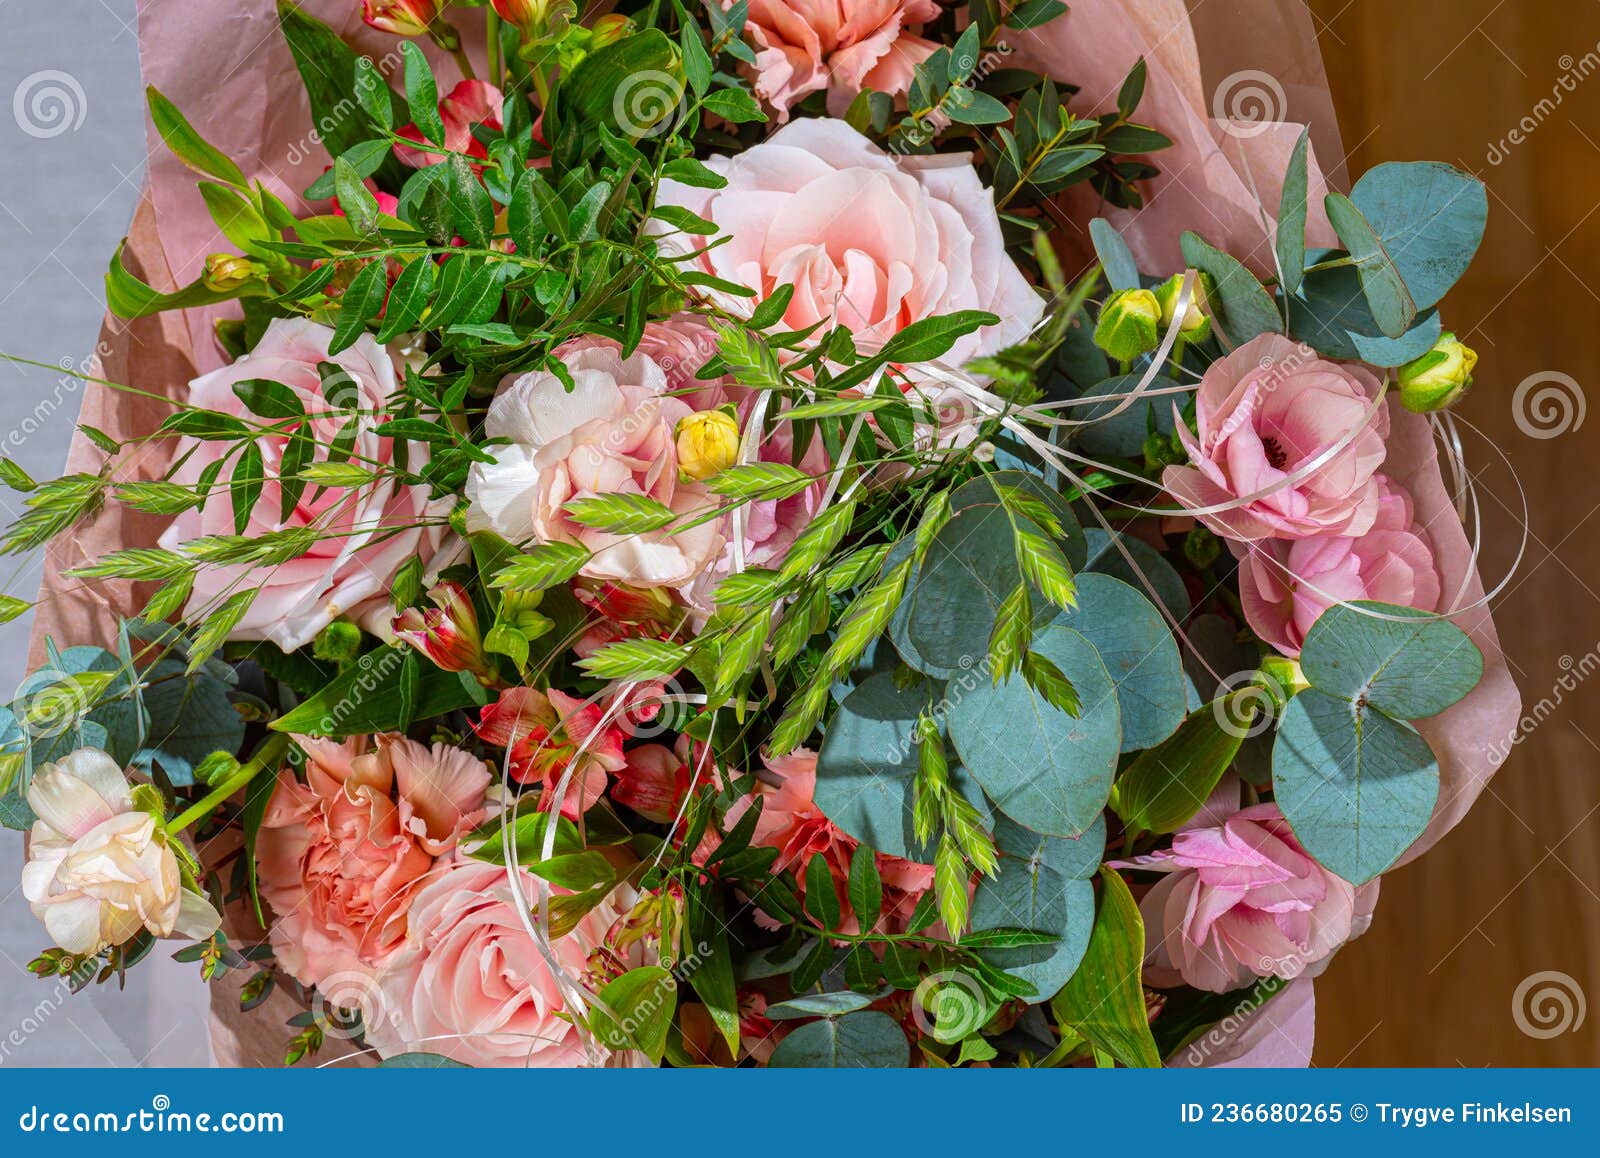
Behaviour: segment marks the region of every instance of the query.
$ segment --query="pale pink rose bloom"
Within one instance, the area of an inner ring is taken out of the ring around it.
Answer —
[[[1294,540],[1271,540],[1230,544],[1239,561],[1240,596],[1247,621],[1256,634],[1284,655],[1297,657],[1307,634],[1322,612],[1339,601],[1372,600],[1429,611],[1437,611],[1441,588],[1431,547],[1423,530],[1414,523],[1410,496],[1397,485],[1378,474],[1381,497],[1374,526],[1360,536],[1329,534]]]
[[[482,800],[491,778],[488,766],[468,753],[445,744],[426,746],[396,734],[339,741],[296,736],[307,756],[304,785],[287,769],[281,772],[260,829],[257,850],[261,894],[275,912],[270,937],[280,965],[304,984],[319,985],[339,974],[371,972],[399,948],[405,936],[407,908],[417,887],[434,871],[436,860],[486,816]]]
[[[527,929],[525,908],[537,896],[538,882],[524,871],[520,876],[522,899],[516,897],[504,867],[463,859],[423,886],[412,904],[405,946],[378,972],[363,1009],[366,1041],[386,1057],[410,1051],[436,1053],[473,1066],[553,1068],[584,1065],[587,1058],[581,1037],[569,1018],[567,997]],[[590,955],[604,949],[607,932],[620,913],[610,898],[586,914],[572,931],[553,942],[555,958],[571,982],[589,985]],[[597,1045],[605,1062],[629,1062],[630,1054],[614,1055]],[[622,967],[642,963],[643,952],[636,946]],[[553,895],[566,895],[565,889],[551,888]]]
[[[1230,992],[1269,974],[1289,978],[1318,975],[1338,948],[1367,929],[1377,899],[1378,881],[1356,888],[1319,865],[1300,845],[1276,804],[1267,803],[1236,811],[1218,824],[1203,823],[1175,834],[1170,849],[1120,862],[1116,866],[1169,874],[1144,895],[1140,907],[1146,931],[1145,980],[1159,988],[1184,984],[1212,992]]]
[[[584,526],[567,517],[562,505],[576,498],[616,494],[645,495],[680,513],[704,513],[716,499],[701,486],[679,481],[674,431],[677,421],[694,410],[685,400],[671,395],[666,371],[649,353],[638,351],[624,359],[614,346],[588,344],[558,351],[575,384],[570,393],[556,374],[539,369],[505,380],[489,408],[485,436],[510,440],[489,450],[496,462],[474,464],[466,483],[469,528],[493,531],[513,543],[562,541],[581,544],[593,552],[580,574],[643,587],[679,587],[689,583],[720,556],[725,538],[721,520],[710,520],[693,528],[617,535]]]
[[[203,940],[218,928],[220,917],[205,898],[184,888],[174,852],[150,812],[135,808],[130,785],[122,768],[106,752],[84,747],[35,770],[25,796],[37,817],[32,827],[20,887],[56,945],[74,955],[92,955],[107,947],[122,945],[142,929],[158,937],[180,936]]]
[[[753,805],[756,793],[763,798],[763,807],[752,836],[752,844],[779,849],[780,854],[772,871],[793,870],[803,894],[806,884],[806,867],[815,855],[824,857],[843,907],[848,911],[847,886],[850,862],[859,842],[832,823],[815,803],[816,753],[802,747],[782,757],[763,760],[776,785],[762,781],[753,794],[735,801],[726,814],[726,823],[731,826]],[[903,928],[920,897],[933,885],[934,867],[877,852],[874,860],[884,887],[884,904],[880,925],[891,931]],[[845,932],[858,932],[853,914],[840,929]]]
[[[1265,334],[1242,346],[1207,369],[1196,397],[1196,430],[1192,435],[1181,421],[1177,429],[1192,465],[1167,467],[1161,480],[1169,493],[1213,531],[1227,539],[1298,538],[1325,533],[1361,535],[1375,523],[1381,494],[1374,474],[1385,458],[1389,421],[1388,408],[1371,406],[1380,386],[1372,373],[1362,365],[1327,362],[1308,348],[1276,334]],[[1283,481],[1314,462],[1322,463],[1291,484]],[[1253,495],[1261,496],[1219,512],[1211,509]],[[1348,444],[1324,460],[1322,456],[1356,430]]]
[[[444,130],[443,147],[453,153],[460,153],[487,160],[487,148],[472,134],[473,125],[484,124],[497,132],[501,127],[503,95],[496,87],[480,80],[462,80],[438,102],[438,109]],[[396,157],[404,164],[413,168],[421,168],[448,160],[445,154],[429,151],[423,147],[416,148],[397,146],[394,150]],[[416,141],[421,146],[428,144],[416,125],[406,125],[397,130],[397,135]]]
[[[775,110],[778,122],[788,121],[791,106],[809,94],[826,89],[828,112],[842,117],[857,94],[866,89],[898,96],[907,93],[916,67],[933,53],[938,45],[907,30],[937,18],[941,10],[935,0],[751,0],[746,28],[757,49],[753,72],[755,92]]]
[[[755,290],[763,299],[785,284],[796,288],[781,325],[796,330],[834,321],[850,329],[862,349],[876,348],[912,322],[965,309],[990,311],[1002,320],[959,339],[944,359],[954,366],[1025,339],[1045,306],[1007,253],[992,195],[964,155],[891,156],[841,120],[806,118],[785,125],[764,142],[734,156],[712,156],[705,164],[728,180],[725,188],[709,189],[662,181],[659,203],[681,206],[714,223],[728,241],[708,249],[703,238],[671,233],[663,222],[654,222],[664,252],[682,254],[705,250],[687,265]],[[750,313],[756,300],[712,291],[710,295],[731,312]]]
[[[349,616],[381,630],[388,626],[390,582],[402,565],[416,558],[432,564],[446,541],[450,498],[430,501],[426,487],[399,486],[390,475],[357,490],[307,486],[286,519],[281,516],[280,466],[289,438],[280,435],[258,437],[266,480],[244,530],[246,536],[307,527],[327,533],[302,556],[269,567],[207,566],[198,572],[188,608],[212,607],[231,594],[254,589],[257,595],[230,635],[232,639],[269,640],[288,652],[304,646],[337,617]],[[392,441],[373,433],[398,383],[389,353],[368,334],[332,358],[327,354],[332,329],[303,319],[273,320],[255,349],[233,363],[192,381],[188,403],[262,424],[235,394],[232,386],[247,379],[268,379],[290,387],[306,411],[321,456],[348,422],[356,422],[355,460],[388,465],[395,455]],[[170,550],[200,536],[236,533],[227,470],[202,507],[179,514],[159,539]],[[191,484],[234,443],[186,438],[180,440],[176,481]],[[408,443],[408,467],[417,472],[429,461],[426,444]],[[325,388],[316,366],[329,361],[342,370]]]

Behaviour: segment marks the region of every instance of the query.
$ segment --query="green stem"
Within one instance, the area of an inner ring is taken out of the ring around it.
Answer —
[[[289,739],[286,735],[273,734],[264,741],[249,761],[237,772],[167,824],[166,828],[168,835],[175,835],[207,816],[218,806],[247,785],[265,769],[278,766],[288,749]]]
[[[488,64],[491,84],[497,88],[503,89],[504,69],[500,30],[501,21],[497,13],[491,8],[486,14],[486,33],[488,53]]]

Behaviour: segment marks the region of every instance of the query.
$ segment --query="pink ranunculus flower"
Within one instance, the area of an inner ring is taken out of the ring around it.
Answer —
[[[304,785],[287,769],[281,772],[262,823],[257,848],[261,893],[276,914],[270,936],[280,965],[304,984],[318,985],[340,974],[365,973],[383,963],[403,942],[411,897],[445,854],[486,815],[482,800],[491,778],[489,767],[468,753],[446,744],[426,746],[396,734],[338,742],[308,737],[295,738],[307,756]]]
[[[522,898],[516,897],[505,867],[463,859],[423,886],[412,903],[405,945],[378,972],[363,1007],[366,1041],[386,1057],[410,1051],[436,1053],[473,1066],[554,1068],[585,1065],[587,1057],[580,1033],[570,1018],[568,996],[528,932],[526,908],[537,895],[538,882],[530,874],[520,873]],[[555,957],[570,983],[587,984],[590,959],[598,951],[610,958],[606,935],[619,915],[619,907],[608,899],[586,914],[571,931],[553,942]],[[624,968],[644,963],[646,948],[635,942],[620,965]],[[613,1055],[597,1044],[603,1063],[628,1063],[631,1055]]]
[[[212,607],[230,595],[253,588],[258,593],[231,633],[231,639],[269,640],[288,652],[306,645],[333,620],[348,615],[381,632],[388,625],[390,580],[413,557],[427,564],[444,561],[450,498],[430,501],[426,487],[400,486],[390,474],[355,490],[307,486],[285,519],[281,511],[280,465],[289,440],[285,434],[258,437],[266,481],[245,528],[246,535],[305,528],[325,533],[304,555],[270,567],[208,566],[198,572],[188,608]],[[275,319],[251,353],[190,383],[189,402],[194,406],[262,423],[233,391],[235,383],[263,378],[289,387],[304,408],[312,438],[325,449],[349,423],[355,423],[354,457],[362,463],[385,465],[394,459],[393,441],[373,433],[398,383],[389,354],[368,334],[330,358],[331,328],[302,319]],[[230,487],[218,484],[201,507],[181,513],[161,536],[160,545],[172,550],[200,536],[236,533]],[[227,442],[182,438],[175,480],[190,485],[234,444]],[[429,461],[426,444],[410,443],[406,465],[418,471]],[[317,366],[330,362],[341,371],[324,381]]]
[[[841,120],[808,118],[790,122],[764,142],[734,156],[713,156],[705,163],[728,181],[722,189],[706,189],[664,180],[659,193],[660,204],[680,206],[714,223],[728,241],[707,249],[704,238],[669,232],[664,222],[654,223],[663,250],[678,255],[702,250],[687,265],[751,288],[763,299],[785,284],[796,287],[782,323],[788,330],[835,322],[851,329],[860,348],[874,349],[912,322],[961,310],[989,311],[1001,321],[960,338],[944,358],[954,366],[1025,339],[1045,305],[1007,254],[992,195],[964,155],[891,156]],[[749,313],[755,299],[712,293],[727,310]]]
[[[460,153],[483,160],[487,160],[487,149],[472,133],[474,125],[482,124],[495,131],[500,131],[503,100],[500,90],[488,83],[477,80],[462,80],[447,94],[439,100],[438,109],[444,130],[443,147],[451,153]],[[406,125],[397,130],[397,135],[418,142],[419,148],[396,146],[395,155],[404,164],[413,168],[421,168],[448,160],[446,154],[430,151],[425,147],[428,143],[415,125]]]
[[[788,121],[791,106],[809,94],[826,89],[828,112],[842,117],[857,94],[866,89],[898,96],[907,93],[916,67],[936,51],[937,44],[911,33],[908,28],[937,19],[941,10],[936,0],[751,0],[747,28],[756,47],[756,61],[752,71],[756,93],[774,109],[780,122]]]
[[[1171,848],[1115,865],[1169,874],[1146,893],[1140,906],[1146,930],[1145,979],[1160,988],[1184,984],[1212,992],[1229,992],[1270,974],[1287,978],[1318,975],[1338,948],[1367,929],[1377,899],[1378,880],[1356,888],[1321,866],[1300,845],[1276,804],[1266,803],[1236,811],[1226,817],[1202,816],[1196,825],[1174,835]]]
[[[507,379],[489,407],[485,435],[510,441],[489,449],[496,462],[473,464],[466,486],[468,528],[493,531],[513,543],[560,541],[578,543],[593,552],[580,574],[640,587],[679,587],[689,584],[720,556],[725,540],[724,520],[710,520],[692,528],[617,535],[578,524],[562,508],[573,499],[617,494],[647,496],[684,515],[705,513],[718,500],[700,485],[679,480],[673,428],[695,408],[673,394],[667,372],[651,353],[641,349],[625,359],[615,345],[586,342],[557,350],[575,383],[570,393],[557,374],[540,369]]]
[[[1325,361],[1308,348],[1276,334],[1264,334],[1240,347],[1207,369],[1196,397],[1196,431],[1179,422],[1178,432],[1192,462],[1187,466],[1168,466],[1161,479],[1166,490],[1217,534],[1229,539],[1297,538],[1326,533],[1361,535],[1375,523],[1381,494],[1375,475],[1385,456],[1390,417],[1385,406],[1372,407],[1380,384],[1364,366]],[[1321,463],[1293,482],[1284,481],[1314,463]],[[1336,453],[1327,453],[1354,431],[1354,437]]]
[[[1330,534],[1292,540],[1267,540],[1230,545],[1240,560],[1240,596],[1246,618],[1255,633],[1284,655],[1297,656],[1309,630],[1323,611],[1338,601],[1372,600],[1430,611],[1437,611],[1441,587],[1431,547],[1423,530],[1414,523],[1410,494],[1379,474],[1380,499],[1375,523],[1361,536]]]
[[[216,930],[221,919],[207,898],[185,887],[171,840],[151,813],[137,806],[124,770],[106,751],[82,747],[35,770],[25,796],[36,815],[21,879],[21,890],[56,945],[75,955],[91,956],[108,947],[122,945],[142,930],[159,937],[179,936],[203,940]]]
[[[756,793],[763,798],[762,812],[756,823],[751,843],[780,850],[772,871],[794,870],[803,893],[806,866],[814,856],[824,856],[843,907],[848,910],[847,886],[850,862],[859,842],[835,826],[814,802],[817,754],[803,747],[781,757],[764,761],[776,786],[763,782],[753,794],[736,801],[729,809],[725,821],[731,827],[753,804]],[[877,852],[874,860],[884,887],[884,904],[880,923],[891,932],[903,928],[923,893],[933,886],[934,867]],[[858,932],[853,915],[841,929],[846,932]]]

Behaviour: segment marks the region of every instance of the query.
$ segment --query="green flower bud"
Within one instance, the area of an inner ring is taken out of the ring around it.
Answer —
[[[1204,527],[1196,526],[1186,534],[1183,544],[1183,552],[1188,561],[1201,570],[1211,567],[1221,555],[1221,539]]]
[[[312,650],[315,658],[329,662],[342,663],[353,661],[361,650],[362,630],[356,624],[339,620],[331,623],[314,638]]]
[[[1185,312],[1180,331],[1182,339],[1187,342],[1201,342],[1210,336],[1211,324],[1209,298],[1214,283],[1208,274],[1198,273],[1193,282],[1189,307]],[[1162,309],[1160,324],[1162,333],[1172,324],[1179,301],[1183,282],[1183,274],[1175,274],[1153,292]]]
[[[1158,471],[1169,465],[1187,463],[1187,453],[1173,438],[1158,431],[1153,431],[1146,435],[1143,445],[1144,464],[1147,470]]]
[[[202,279],[204,286],[216,292],[230,292],[262,277],[266,271],[260,264],[244,256],[218,252],[208,255],[205,261]]]
[[[1428,352],[1402,367],[1399,372],[1399,387],[1401,402],[1408,409],[1418,413],[1425,413],[1447,408],[1470,387],[1478,355],[1474,350],[1458,341],[1452,332],[1444,332]]]
[[[1261,661],[1254,683],[1265,691],[1280,712],[1292,697],[1311,686],[1305,677],[1298,661],[1280,655],[1270,655]]]
[[[1108,298],[1101,308],[1093,339],[1096,345],[1114,360],[1126,363],[1157,348],[1160,340],[1159,327],[1162,311],[1154,293],[1147,289],[1117,291]]]

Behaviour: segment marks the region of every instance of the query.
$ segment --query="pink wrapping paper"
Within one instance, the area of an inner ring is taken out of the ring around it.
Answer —
[[[1270,214],[1264,222],[1256,199],[1275,207],[1287,154],[1306,120],[1325,158],[1341,154],[1314,42],[1300,7],[1261,0],[1212,0],[1200,8],[1200,36],[1179,0],[1076,0],[1067,18],[1018,38],[1013,63],[1030,65],[1082,86],[1074,106],[1099,111],[1109,108],[1124,75],[1142,54],[1150,63],[1149,87],[1137,117],[1174,138],[1142,211],[1105,213],[1124,231],[1142,267],[1155,273],[1183,267],[1177,235],[1189,227],[1265,272],[1270,270]],[[145,78],[172,99],[206,137],[295,208],[303,207],[298,194],[329,162],[315,138],[292,58],[278,31],[274,0],[139,0],[140,51]],[[1433,823],[1405,859],[1420,855],[1458,822],[1496,768],[1489,752],[1515,728],[1519,705],[1488,613],[1480,608],[1459,618],[1486,656],[1485,681],[1458,706],[1418,726],[1440,757],[1443,787]],[[161,289],[198,277],[206,253],[227,247],[210,221],[189,173],[151,130],[147,187],[130,234],[130,262]],[[133,596],[125,585],[85,590],[59,576],[65,567],[113,548],[153,544],[161,521],[110,509],[95,522],[50,547],[34,647],[48,631],[65,643],[110,638],[117,615],[129,611]],[[168,397],[181,395],[189,378],[223,360],[210,331],[217,310],[125,322],[107,319],[103,375]],[[1482,596],[1467,542],[1448,500],[1425,420],[1396,409],[1388,471],[1410,488],[1434,544],[1448,592],[1460,590],[1459,607]],[[1315,1022],[1311,983],[1302,979],[1257,1013],[1241,1019],[1201,1065],[1305,1065]],[[1275,70],[1290,118],[1238,135],[1210,113],[1219,80],[1247,68]],[[278,1064],[283,1046],[282,1017],[243,1017],[226,997],[216,1006],[218,1058],[225,1064]],[[119,435],[149,431],[166,412],[158,403],[102,388],[86,392],[83,420]],[[303,6],[381,62],[398,62],[398,41],[362,25],[357,0],[308,0]],[[1324,182],[1319,169],[1313,173],[1311,243],[1330,244],[1333,234],[1319,208]],[[171,444],[162,442],[127,468],[141,478],[159,475]],[[1076,223],[1103,211],[1084,189],[1068,207]],[[73,469],[95,453],[80,440],[72,451]],[[457,11],[469,45],[472,14]]]

